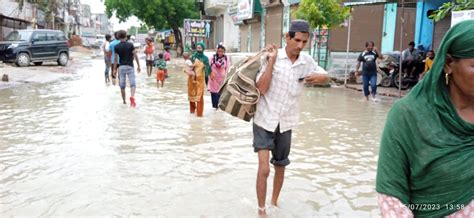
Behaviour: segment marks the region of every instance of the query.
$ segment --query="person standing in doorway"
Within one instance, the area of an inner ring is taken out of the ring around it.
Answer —
[[[326,71],[317,65],[317,63],[308,55],[301,52],[309,40],[310,34],[310,28],[308,22],[304,20],[292,20],[288,33],[285,34],[286,44],[286,48],[278,49],[274,44],[266,46],[267,54],[266,58],[262,58],[261,68],[257,76],[256,85],[261,94],[260,99],[257,104],[257,109],[253,121],[253,144],[254,150],[258,155],[258,169],[256,183],[256,188],[258,204],[258,215],[266,215],[266,205],[267,179],[270,173],[270,162],[274,165],[275,172],[273,184],[273,189],[271,201],[271,205],[278,207],[278,198],[283,185],[285,169],[286,166],[290,164],[289,156],[291,144],[292,133],[292,129],[297,126],[299,117],[299,102],[298,98],[303,90],[304,82],[313,83],[328,81],[329,79]]]
[[[375,46],[373,41],[369,41],[365,43],[366,50],[362,52],[359,56],[357,60],[358,62],[356,66],[356,74],[360,76],[359,67],[362,62],[362,70],[363,88],[364,96],[368,102],[370,93],[372,97],[372,101],[376,101],[377,77],[377,71],[376,58],[384,58],[380,54]],[[371,92],[369,93],[369,82],[371,87]]]
[[[132,43],[127,42],[127,33],[123,30],[118,31],[118,36],[120,40],[119,44],[115,46],[114,51],[115,49],[115,59],[119,58],[120,67],[118,68],[119,76],[119,87],[120,85],[122,99],[124,104],[126,104],[126,95],[125,91],[126,81],[126,77],[128,77],[130,85],[131,90],[131,94],[130,101],[131,107],[135,107],[136,103],[134,98],[136,86],[134,67],[133,60],[134,58],[137,63],[137,72],[140,73],[140,65],[137,53]],[[114,68],[117,69],[117,61],[114,65]]]
[[[217,111],[220,96],[219,94],[219,90],[224,81],[225,77],[230,65],[229,60],[225,54],[225,47],[221,45],[218,45],[217,51],[216,53],[211,60],[211,70],[210,79],[208,84],[208,88],[211,94],[212,103],[212,107],[216,109]]]
[[[105,71],[105,81],[107,85],[110,81],[109,72],[110,72],[111,64],[111,53],[109,47],[111,39],[111,35],[110,34],[106,34],[105,37],[105,41],[101,46],[104,53]]]

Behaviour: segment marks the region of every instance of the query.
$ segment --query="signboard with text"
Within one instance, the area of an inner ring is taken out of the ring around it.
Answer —
[[[234,4],[229,6],[228,13],[230,17],[231,17],[235,25],[241,24],[243,20],[251,19],[253,18],[253,14],[254,8],[253,9],[254,4],[254,0],[239,0]]]
[[[189,19],[185,19],[184,22],[184,31],[185,37],[204,37],[208,38],[210,37],[211,27],[211,21],[209,20],[203,20]]]
[[[470,20],[474,19],[474,10],[466,10],[462,11],[454,11],[452,12],[451,21],[451,27],[460,22],[466,20]]]

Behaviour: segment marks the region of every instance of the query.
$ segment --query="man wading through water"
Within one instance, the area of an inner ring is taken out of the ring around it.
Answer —
[[[316,64],[316,63],[309,55],[300,53],[307,43],[310,36],[309,31],[309,24],[303,20],[296,20],[291,23],[289,31],[285,36],[287,45],[284,49],[279,49],[273,44],[266,47],[268,53],[267,58],[262,59],[262,63],[260,71],[257,77],[257,87],[261,93],[253,123],[253,141],[254,151],[258,153],[259,163],[256,184],[256,188],[258,203],[258,215],[266,215],[266,207],[265,203],[266,199],[267,181],[270,171],[269,163],[273,164],[275,168],[271,205],[278,207],[277,203],[284,179],[285,168],[290,162],[288,158],[290,151],[292,129],[296,127],[298,122],[299,110],[298,98],[303,88],[304,82],[313,83],[321,83],[329,80],[327,72]],[[271,150],[272,156],[270,161],[270,152]]]
[[[135,107],[136,105],[134,97],[136,87],[134,67],[133,63],[133,59],[135,59],[137,63],[137,72],[140,73],[140,64],[137,55],[137,53],[132,43],[126,41],[127,39],[127,32],[121,29],[118,33],[119,41],[121,42],[114,47],[115,55],[115,59],[119,58],[119,62],[120,66],[118,70],[119,74],[119,85],[121,90],[121,94],[123,102],[123,104],[126,104],[126,96],[125,91],[126,81],[126,77],[128,77],[130,85],[131,91],[130,103],[131,107]],[[117,62],[114,63],[114,69],[117,69]]]

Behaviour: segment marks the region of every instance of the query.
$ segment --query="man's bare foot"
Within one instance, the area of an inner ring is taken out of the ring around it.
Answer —
[[[258,215],[261,217],[266,217],[267,216],[266,212],[266,208],[264,207],[262,208],[258,207]]]

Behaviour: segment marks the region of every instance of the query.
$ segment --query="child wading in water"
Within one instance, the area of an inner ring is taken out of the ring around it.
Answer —
[[[155,65],[155,66],[157,69],[157,86],[159,89],[160,85],[160,81],[161,83],[161,87],[165,86],[164,85],[165,79],[166,63],[164,59],[163,58],[163,54],[160,53],[158,57],[158,59]]]
[[[193,77],[193,83],[196,83],[196,75],[194,71],[194,65],[190,59],[189,54],[189,53],[185,52],[187,53],[183,53],[183,57],[185,61],[185,66],[184,73],[188,74],[188,75]]]

